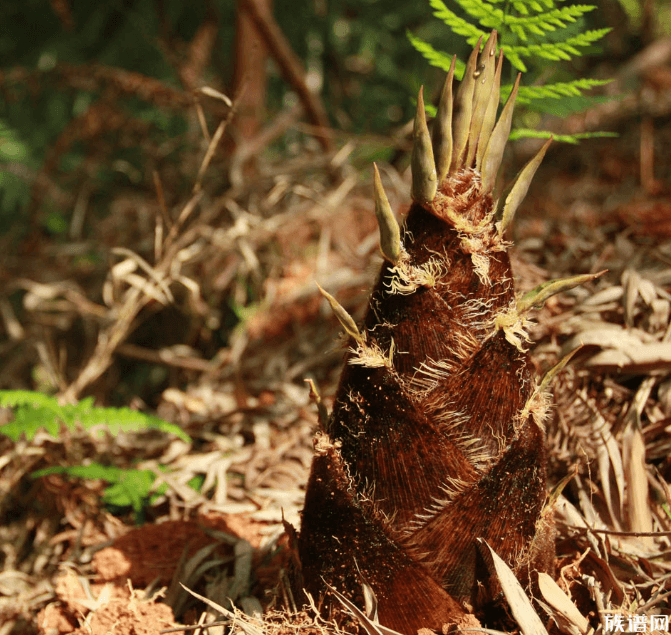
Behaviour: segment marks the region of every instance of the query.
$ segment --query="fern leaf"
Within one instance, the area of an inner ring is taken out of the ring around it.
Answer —
[[[595,9],[595,5],[571,5],[566,7],[554,8],[549,11],[532,15],[516,16],[510,15],[506,17],[505,23],[521,40],[526,41],[528,32],[539,37],[543,37],[549,32],[555,31],[559,28],[565,28],[567,23],[574,22],[586,13]]]
[[[500,29],[506,18],[503,10],[493,7],[492,4],[483,0],[456,0],[457,2],[467,14],[476,19],[481,25],[487,29]]]
[[[144,413],[126,408],[93,408],[85,413],[81,413],[80,423],[86,430],[97,426],[103,426],[113,437],[124,431],[131,431],[135,432],[150,429],[155,429],[167,433],[174,434],[186,442],[190,442],[190,438],[185,432],[175,425]]]
[[[605,36],[612,29],[608,28],[602,29],[590,30],[560,42],[546,42],[542,44],[523,45],[509,46],[510,47],[503,46],[504,53],[511,61],[514,64],[512,56],[525,57],[540,57],[554,61],[565,60],[569,60],[573,57],[580,57],[581,53],[578,47],[587,47]]]
[[[137,517],[148,502],[150,504],[159,496],[167,491],[167,485],[163,482],[156,491],[152,492],[156,478],[156,474],[150,470],[123,470],[118,481],[107,488],[103,494],[102,500],[108,505],[120,507],[131,506]]]
[[[105,504],[117,507],[132,507],[137,516],[147,504],[152,504],[155,499],[167,491],[167,485],[164,483],[154,488],[157,474],[151,470],[122,469],[115,466],[106,466],[96,463],[88,465],[68,466],[54,466],[33,472],[30,476],[37,478],[53,474],[63,474],[71,477],[89,480],[97,479],[110,483],[101,497]]]
[[[415,36],[409,31],[407,31],[407,37],[415,49],[433,66],[440,68],[446,72],[449,71],[452,57],[433,48],[430,44]],[[463,61],[457,59],[455,67],[455,77],[460,81],[465,71],[465,65]]]
[[[493,6],[491,2],[483,0],[456,0],[463,10],[487,29],[496,29],[500,31],[504,29],[510,29],[521,41],[527,41],[528,32],[539,37],[543,37],[549,32],[566,27],[567,23],[574,22],[585,14],[595,9],[595,5],[573,5],[557,8],[550,3],[546,12],[542,7],[536,3],[530,7],[536,14],[531,14],[525,4],[521,3],[518,9],[519,16],[506,14],[503,10]],[[445,14],[442,8],[434,14],[439,17]],[[432,3],[434,8],[439,4],[436,0],[436,4]]]
[[[581,140],[595,138],[617,137],[617,133],[600,131],[594,132],[579,133],[571,135],[559,135],[551,131],[521,128],[511,130],[509,138],[511,141],[516,139],[527,138],[546,139],[553,138],[553,141],[574,144],[578,144]]]
[[[457,15],[452,11],[440,0],[429,0],[430,5],[433,7],[435,16],[450,26],[453,32],[466,38],[469,45],[474,46],[480,37],[486,38],[487,32],[480,29]]]
[[[155,429],[168,434],[173,434],[188,443],[192,439],[177,426],[153,416],[127,408],[95,408],[93,398],[87,398],[75,405],[60,405],[55,397],[34,391],[16,390],[12,391],[0,390],[0,406],[15,408],[14,420],[0,427],[0,433],[16,441],[24,434],[28,441],[33,439],[39,430],[44,430],[53,437],[58,437],[61,425],[73,430],[77,424],[86,430],[97,426],[103,426],[113,437],[123,431],[138,431],[144,429]]]
[[[72,407],[74,413],[85,413],[89,411],[95,407],[94,397],[86,397],[73,406]]]
[[[0,427],[0,434],[8,437],[13,441],[17,441],[24,436],[29,442],[42,430],[54,438],[58,437],[63,423],[63,419],[55,414],[49,407],[37,407],[30,405],[21,405],[16,407],[14,416],[14,420]]]
[[[53,396],[33,391],[23,390],[0,390],[0,406],[12,408],[23,406],[31,406],[35,408],[43,408],[51,412],[65,422],[66,418],[66,413],[64,409]]]
[[[513,6],[518,12],[522,13],[522,11],[529,8],[535,12],[539,12],[543,10],[543,4],[548,10],[554,7],[554,0],[516,0],[513,2]],[[501,1],[506,2],[506,0],[495,0],[495,2]]]
[[[32,478],[37,478],[48,475],[55,474],[66,474],[73,477],[92,480],[97,479],[103,480],[109,483],[114,483],[118,482],[123,471],[121,468],[113,466],[105,466],[97,463],[93,463],[85,466],[53,466],[36,471],[31,474]]]
[[[596,79],[582,78],[569,82],[559,82],[538,86],[520,86],[516,101],[519,104],[529,104],[535,100],[551,98],[558,99],[568,96],[580,96],[583,92],[596,87],[605,85],[613,81],[609,79],[604,80]],[[506,100],[512,89],[512,85],[501,86],[501,96],[502,102]]]

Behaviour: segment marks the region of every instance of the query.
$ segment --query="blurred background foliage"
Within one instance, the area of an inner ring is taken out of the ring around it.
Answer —
[[[241,218],[239,210],[256,210],[268,218],[276,209],[237,195],[242,186],[231,177],[230,156],[293,111],[289,124],[250,153],[253,160],[261,153],[287,171],[291,159],[314,163],[314,174],[301,167],[303,182],[311,185],[335,176],[316,172],[320,160],[355,137],[362,159],[403,160],[410,143],[405,143],[419,85],[435,87],[431,99],[436,98],[445,74],[429,65],[407,40],[408,31],[440,50],[466,57],[470,47],[432,15],[430,1],[384,0],[158,0],[4,0],[0,5],[0,149],[0,281],[6,288],[2,308],[6,332],[14,314],[21,324],[31,309],[24,303],[26,286],[19,278],[46,284],[73,280],[101,314],[104,303],[101,290],[112,263],[112,248],[122,244],[153,263],[154,229],[160,206],[175,217],[190,195],[211,135],[224,120],[227,124],[204,185],[212,213],[202,222],[209,226],[231,226]],[[188,305],[148,313],[152,319],[136,330],[134,343],[154,349],[186,342],[197,347],[206,360],[214,355],[249,309],[261,302],[263,278],[258,272],[238,271],[238,260],[224,253],[192,273],[202,284],[210,275],[210,316],[196,315]],[[648,18],[653,12],[655,28],[666,29],[669,1],[596,0],[597,9],[586,16],[584,28],[613,27],[601,46],[563,71],[576,77],[589,73],[608,78],[617,64],[626,60],[654,37]],[[272,54],[264,62],[260,80],[244,80],[253,46],[241,29],[240,13],[250,3],[265,6],[287,49],[304,70],[303,83],[323,104],[328,131],[321,144],[309,116],[294,111],[304,103]],[[36,333],[56,333],[44,338],[54,360],[59,357],[60,338],[69,342],[63,382],[70,381],[93,348],[102,318],[81,313],[63,322],[57,308],[31,324]],[[117,373],[109,382],[119,393],[117,402],[125,404],[145,381],[148,393],[169,383],[161,364],[139,365],[126,359],[117,363]],[[22,372],[7,370],[2,385],[42,387],[40,378],[25,379],[25,366],[16,361]],[[256,186],[254,166],[239,172],[252,198],[274,186]],[[257,101],[250,128],[241,127],[245,114],[238,100],[247,93]],[[278,268],[270,255],[275,246],[255,246],[255,256],[270,273]],[[0,341],[0,355],[30,340],[18,334]],[[524,82],[541,81],[551,64],[539,60]],[[233,110],[224,101],[198,92],[204,85],[217,90],[235,102]],[[233,273],[214,279],[228,265]],[[225,193],[237,202],[220,203]]]
[[[234,46],[237,8],[233,0],[185,3],[181,0],[111,0],[101,3],[61,0],[5,0],[0,9],[0,18],[6,27],[0,34],[0,57],[3,76],[0,109],[0,160],[6,168],[0,177],[0,228],[4,230],[29,210],[37,173],[45,167],[61,188],[75,187],[84,174],[99,181],[96,196],[104,203],[106,188],[152,185],[146,159],[179,162],[188,139],[186,113],[179,103],[170,108],[127,96],[115,104],[135,126],[109,124],[111,136],[95,148],[87,147],[84,135],[72,134],[68,144],[62,138],[69,124],[105,96],[106,85],[79,81],[58,70],[62,65],[97,65],[131,71],[181,89],[189,89],[179,71],[205,24],[212,24],[216,34],[200,81],[230,95],[235,70]],[[319,91],[333,127],[351,133],[384,133],[412,117],[413,99],[420,84],[439,85],[439,71],[429,67],[407,40],[406,30],[432,43],[437,49],[457,52],[463,60],[468,46],[431,15],[429,3],[398,0],[275,0],[272,9],[276,22],[307,70],[308,86]],[[273,63],[268,64],[267,120],[295,98]],[[45,230],[56,235],[68,225],[44,199],[47,209],[40,221]],[[639,4],[622,0],[619,16],[641,21]],[[603,26],[609,12],[595,11],[591,19]]]
[[[235,70],[234,48],[236,7],[232,0],[186,3],[181,0],[138,0],[92,3],[79,1],[9,0],[0,6],[1,23],[12,26],[0,32],[0,57],[3,76],[0,109],[0,160],[5,166],[0,179],[0,229],[5,230],[27,211],[31,202],[31,185],[70,123],[103,97],[106,86],[93,83],[89,86],[57,70],[63,65],[96,65],[136,72],[181,89],[185,87],[177,69],[184,63],[200,28],[209,20],[216,25],[216,38],[201,82],[229,94]],[[430,18],[427,4],[406,2],[275,0],[273,14],[296,54],[302,59],[312,81],[320,85],[322,97],[334,126],[351,132],[384,131],[409,117],[412,107],[410,96],[430,70],[406,39],[405,28],[421,29],[428,38],[446,30]],[[163,107],[127,97],[115,103],[137,126],[136,135],[130,130],[110,130],[112,138],[104,138],[105,147],[90,148],[73,134],[73,142],[64,150],[51,174],[63,188],[75,187],[85,173],[106,187],[151,185],[145,164],[148,156],[159,157],[147,147],[154,143],[162,161],[181,161],[187,126],[185,109]],[[293,98],[277,70],[269,63],[267,115],[269,119]],[[64,230],[66,223],[59,222],[57,209],[42,215],[43,228],[54,234]]]

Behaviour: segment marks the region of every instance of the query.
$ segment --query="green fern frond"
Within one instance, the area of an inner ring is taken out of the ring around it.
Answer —
[[[522,14],[524,14],[530,10],[532,11],[539,12],[543,11],[543,6],[549,9],[554,7],[554,0],[517,0],[511,3],[510,0],[491,0],[492,4],[509,4],[517,11]]]
[[[19,440],[23,435],[29,441],[33,439],[41,429],[53,438],[58,438],[62,426],[69,427],[66,423],[67,416],[62,417],[55,413],[52,408],[27,405],[17,405],[14,411],[14,420],[0,427],[0,434],[4,435],[15,441]]]
[[[102,501],[113,508],[120,508],[131,507],[135,513],[136,521],[140,521],[143,510],[157,502],[168,490],[168,486],[165,482],[156,484],[158,473],[151,469],[127,469],[95,463],[87,465],[63,466],[53,466],[36,471],[31,474],[34,479],[52,474],[63,474],[69,477],[91,480],[101,480],[109,483],[102,495]],[[197,493],[201,491],[204,480],[204,475],[195,475],[185,484]],[[168,472],[165,466],[157,465],[157,472]]]
[[[568,24],[575,22],[586,13],[593,10],[597,7],[593,5],[570,5],[534,15],[516,16],[507,16],[505,22],[510,29],[521,39],[526,41],[528,33],[539,37],[543,37],[549,32],[553,32],[560,28],[566,28]]]
[[[488,29],[500,28],[506,16],[503,10],[496,8],[490,3],[480,0],[455,0],[469,16],[477,20],[479,24]],[[437,4],[441,0],[435,0]],[[434,15],[439,16],[437,11]],[[430,0],[431,4],[435,4]]]
[[[166,493],[168,488],[165,483],[155,486],[157,474],[151,470],[124,469],[114,466],[107,466],[94,463],[89,465],[65,466],[54,466],[33,472],[31,476],[37,478],[53,474],[63,474],[70,477],[79,478],[87,480],[102,480],[109,484],[103,492],[102,501],[107,505],[119,508],[132,507],[137,520],[144,508],[156,502],[158,498]]]
[[[509,138],[511,140],[525,138],[548,139],[552,137],[554,141],[574,144],[578,144],[581,140],[595,138],[618,137],[617,133],[599,131],[595,132],[578,133],[571,135],[559,135],[550,131],[520,128],[511,131]]]
[[[579,48],[589,46],[603,37],[610,29],[591,30],[556,42],[545,40],[541,43],[527,43],[530,35],[537,38],[546,38],[547,34],[567,27],[569,23],[574,23],[587,13],[595,9],[595,5],[571,5],[557,8],[552,1],[546,2],[546,11],[538,2],[522,2],[512,3],[521,15],[513,15],[487,0],[456,0],[459,5],[478,25],[472,23],[456,14],[441,0],[429,0],[434,15],[450,27],[453,32],[466,38],[469,45],[473,47],[481,36],[486,37],[492,29],[497,29],[503,42],[500,47],[513,66],[524,73],[528,70],[521,58],[539,57],[555,61],[572,59],[570,57],[582,55]],[[513,34],[517,39],[526,44],[504,43],[506,31]],[[444,60],[436,66],[444,67]],[[427,44],[419,40],[420,45]]]
[[[4,407],[13,408],[25,406],[30,406],[34,408],[42,408],[65,420],[66,414],[65,409],[61,407],[57,400],[53,397],[39,392],[24,390],[2,390],[0,393],[0,406]]]
[[[580,32],[585,15],[597,7],[591,4],[558,5],[559,0],[455,0],[456,4],[466,17],[461,17],[447,6],[443,0],[428,0],[435,16],[442,21],[455,33],[465,38],[470,46],[474,46],[480,38],[486,39],[494,28],[498,33],[499,47],[510,64],[519,71],[526,72],[528,58],[538,67],[538,60],[562,61],[581,56],[586,49],[605,36],[611,29],[594,29]],[[534,86],[525,85],[518,90],[517,103],[533,111],[564,116],[569,113],[582,111],[595,103],[611,98],[585,96],[585,92],[608,83],[609,80],[579,78],[574,80]],[[408,32],[408,37],[415,49],[433,65],[448,71],[452,56],[435,49],[428,43]],[[501,101],[507,100],[512,88],[511,84],[500,88]],[[576,143],[580,136],[564,135],[556,140]],[[463,75],[464,64],[458,61],[455,75],[460,79]],[[516,136],[529,136],[528,132],[517,131]],[[606,135],[589,134],[590,137]]]
[[[114,437],[123,431],[140,431],[144,429],[154,429],[177,436],[188,443],[191,438],[177,426],[153,416],[127,408],[95,408],[93,398],[85,399],[75,405],[60,405],[55,397],[32,391],[16,390],[12,391],[0,390],[0,406],[14,408],[14,420],[0,427],[0,433],[16,441],[22,436],[31,441],[39,431],[43,430],[53,437],[58,437],[61,427],[74,430],[79,426],[87,430],[105,430]]]
[[[581,96],[583,92],[596,87],[605,85],[613,81],[609,79],[605,80],[581,78],[568,82],[559,82],[538,86],[520,86],[516,100],[516,104],[530,104],[535,100],[551,98],[558,99],[569,96]],[[512,88],[511,84],[501,88],[501,97],[504,102],[510,93]]]
[[[569,60],[573,57],[580,57],[582,54],[578,47],[587,47],[604,37],[611,29],[607,28],[591,30],[559,42],[546,42],[542,44],[535,44],[523,46],[519,45],[506,47],[502,46],[505,55],[512,61],[513,56],[518,57],[541,57],[545,59],[556,61],[565,60]],[[518,67],[520,71],[527,71],[526,67],[522,68]]]
[[[416,50],[433,66],[448,72],[451,63],[452,57],[442,52],[438,51],[432,46],[420,38],[416,37],[409,31],[407,31],[407,37]],[[455,78],[461,80],[465,70],[465,63],[457,58],[455,66]]]
[[[458,16],[452,11],[440,0],[429,0],[430,5],[433,7],[435,16],[441,20],[452,29],[453,32],[466,38],[469,45],[474,46],[480,37],[486,36],[486,31],[478,28],[466,20]]]
[[[153,429],[174,434],[189,443],[190,438],[177,426],[153,416],[128,408],[101,408],[91,407],[78,413],[80,425],[87,430],[101,426],[113,436],[117,436],[120,432],[129,431],[137,432],[146,429]]]
[[[554,0],[541,0],[540,2],[536,0],[513,0],[512,5],[515,10],[522,14],[529,11],[529,8],[532,11],[539,12],[543,10],[543,5],[548,9],[554,6]],[[510,0],[494,0],[496,3],[501,2],[508,3]]]
[[[565,28],[569,22],[574,22],[586,13],[595,9],[595,5],[573,5],[557,8],[550,2],[547,7],[549,11],[544,11],[542,7],[536,3],[530,4],[529,9],[524,3],[520,3],[519,16],[507,14],[501,9],[494,7],[491,2],[483,0],[456,0],[466,13],[479,22],[484,28],[501,30],[505,27],[509,29],[523,41],[527,41],[527,32],[543,38],[547,32],[554,31],[558,28]],[[447,8],[442,2],[443,6],[436,14],[441,13]],[[535,15],[529,12],[530,7]],[[437,5],[440,0],[435,0]]]
[[[559,99],[570,96],[580,96],[585,91],[611,83],[611,79],[602,80],[598,79],[581,78],[568,82],[559,82],[538,86],[520,86],[516,101],[520,105],[531,105],[535,100],[546,99]],[[407,31],[407,37],[415,48],[430,64],[447,72],[451,62],[451,56],[437,50],[428,43]],[[455,68],[455,77],[460,80],[463,76],[465,65],[461,60],[457,60]],[[501,86],[501,101],[505,102],[512,89],[512,84]],[[427,103],[427,110],[432,107]]]

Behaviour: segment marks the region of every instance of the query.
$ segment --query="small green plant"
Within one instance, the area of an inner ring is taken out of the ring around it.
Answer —
[[[582,111],[594,104],[610,98],[584,95],[590,89],[607,84],[610,80],[584,78],[569,78],[555,63],[579,57],[609,32],[608,28],[584,30],[584,16],[597,7],[593,5],[560,5],[554,0],[454,0],[466,17],[461,17],[447,7],[442,0],[429,0],[435,16],[446,24],[455,34],[465,37],[469,45],[474,46],[481,37],[484,41],[491,30],[497,30],[501,50],[515,71],[528,72],[531,65],[537,71],[536,84],[519,87],[516,103],[537,116],[523,117],[524,123],[538,121],[538,112],[563,116]],[[448,72],[453,56],[437,50],[431,44],[408,32],[409,42],[433,65]],[[513,130],[510,138],[531,137],[548,138],[552,133],[524,127]],[[600,136],[614,136],[609,133],[594,132],[571,135],[554,135],[555,140],[574,143],[582,138]],[[501,102],[508,98],[513,86],[511,82],[501,85],[500,94]],[[465,64],[457,59],[455,73],[458,80],[463,77]],[[539,81],[559,75],[562,80],[545,83]]]
[[[33,472],[32,477],[37,478],[53,474],[64,474],[68,476],[88,480],[100,479],[110,484],[103,492],[102,501],[107,505],[113,508],[132,507],[135,514],[139,515],[146,506],[154,503],[167,489],[166,484],[162,484],[152,491],[156,478],[156,474],[150,470],[130,469],[125,469],[112,466],[106,466],[96,463],[83,466],[54,466]]]
[[[0,433],[15,441],[24,436],[28,440],[32,440],[40,429],[57,439],[62,427],[73,430],[79,427],[100,434],[106,431],[114,437],[123,431],[139,431],[145,429],[154,429],[177,436],[186,442],[190,442],[190,437],[177,426],[153,416],[127,408],[104,408],[94,407],[93,398],[86,398],[74,405],[60,405],[55,397],[38,392],[23,390],[1,390],[0,395],[0,406],[13,408],[14,412],[14,420],[0,427]]]
[[[96,463],[83,466],[54,466],[33,472],[32,477],[37,478],[53,474],[64,474],[70,477],[79,478],[87,480],[99,479],[109,484],[103,492],[102,501],[113,511],[131,507],[137,522],[143,517],[144,510],[158,501],[167,491],[168,487],[165,482],[155,487],[155,482],[158,475],[150,469],[126,469],[113,466],[106,466]],[[188,486],[195,490],[199,491],[205,477],[197,476],[188,481]],[[166,469],[160,465],[161,470]]]
[[[172,434],[187,442],[191,438],[177,426],[153,416],[126,408],[95,408],[92,397],[85,399],[74,405],[60,405],[55,397],[34,391],[17,390],[11,391],[0,391],[0,406],[13,408],[14,420],[0,427],[0,433],[15,441],[23,437],[31,441],[41,429],[56,439],[63,428],[73,431],[79,428],[98,435],[106,433],[116,437],[120,432],[139,431],[153,429]],[[136,521],[140,521],[146,508],[156,502],[167,490],[165,482],[155,487],[157,473],[149,469],[122,468],[114,466],[107,466],[93,462],[88,465],[66,466],[51,466],[32,473],[33,478],[54,474],[64,474],[71,477],[86,479],[100,479],[109,484],[103,492],[102,502],[113,510],[132,508]],[[202,480],[197,477],[187,483],[197,492]]]

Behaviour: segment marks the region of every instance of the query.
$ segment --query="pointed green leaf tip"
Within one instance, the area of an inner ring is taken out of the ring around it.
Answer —
[[[544,282],[520,297],[517,302],[517,310],[519,314],[523,314],[532,308],[542,306],[547,299],[553,295],[568,290],[597,278],[604,274],[608,270],[604,270],[594,274],[586,274]]]
[[[580,345],[562,358],[556,365],[549,369],[543,377],[537,389],[537,392],[542,392],[548,389],[551,383],[569,362],[573,357],[582,347],[582,345]]]
[[[441,95],[436,117],[433,123],[432,140],[437,172],[437,176],[438,184],[442,182],[449,170],[452,157],[453,142],[452,129],[453,99],[453,80],[456,62],[456,54],[452,60],[444,86]]]
[[[481,48],[482,37],[480,37],[467,62],[462,81],[457,91],[453,116],[454,122],[454,143],[451,164],[452,171],[464,167],[471,123],[473,104],[473,97],[475,86],[478,56]]]
[[[482,127],[492,98],[498,99],[498,94],[494,97],[494,84],[496,73],[496,54],[497,32],[493,30],[486,42],[479,58],[477,67],[474,73],[474,88],[473,93],[472,116],[469,128],[469,140],[465,166],[473,165],[476,155],[476,150],[480,144],[486,144],[487,138],[481,137]]]
[[[412,198],[421,205],[426,205],[432,203],[437,191],[437,176],[432,147],[426,119],[423,97],[423,86],[419,91],[417,109],[414,125],[413,136],[414,142],[411,161],[412,177]]]
[[[501,115],[492,132],[483,155],[480,168],[482,176],[482,191],[486,192],[490,192],[494,187],[496,179],[510,131],[514,106],[520,83],[521,74],[518,74],[516,81],[503,109]]]
[[[378,168],[374,163],[374,188],[375,210],[380,232],[380,246],[382,253],[386,259],[395,264],[399,261],[401,253],[400,229],[383,188]]]
[[[481,170],[482,160],[489,143],[492,132],[495,126],[498,109],[500,93],[500,84],[503,61],[503,50],[501,49],[497,60],[493,82],[492,93],[484,117],[478,143],[476,158],[476,169]]]
[[[317,283],[319,290],[323,296],[329,303],[335,315],[346,332],[350,336],[360,343],[363,344],[365,340],[359,331],[354,320],[344,308],[332,295],[327,292]]]
[[[517,209],[526,195],[531,182],[553,138],[550,138],[542,147],[539,151],[521,170],[507,196],[501,198],[505,200],[503,207],[502,217],[499,226],[499,234],[502,235],[510,224]]]

